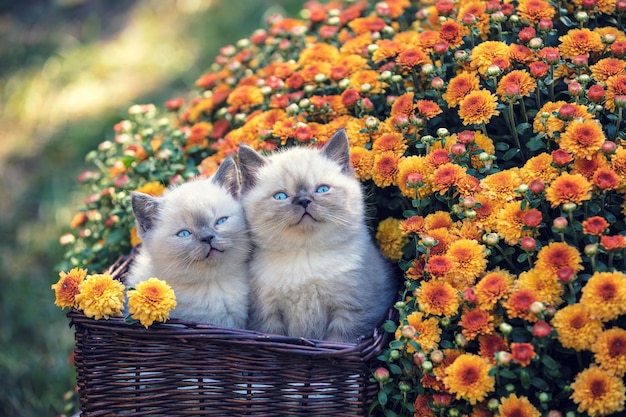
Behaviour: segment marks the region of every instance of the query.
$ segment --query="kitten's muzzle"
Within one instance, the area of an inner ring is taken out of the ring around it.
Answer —
[[[312,201],[307,194],[299,193],[293,198],[292,204],[299,205],[305,208],[305,210]]]

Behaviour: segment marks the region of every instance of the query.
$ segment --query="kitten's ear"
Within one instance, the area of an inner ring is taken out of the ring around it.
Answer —
[[[329,158],[337,162],[342,168],[342,172],[347,173],[351,173],[353,172],[350,160],[350,152],[349,141],[345,129],[341,128],[335,133],[326,145],[322,149],[323,153]]]
[[[239,147],[238,157],[242,180],[242,191],[245,191],[255,186],[257,178],[257,171],[266,164],[266,159],[249,146],[241,144]]]
[[[212,181],[217,184],[227,189],[234,197],[238,196],[241,190],[241,183],[238,169],[232,157],[229,157],[222,162],[213,177]]]
[[[146,235],[150,229],[154,227],[157,215],[160,210],[161,202],[156,198],[147,194],[139,192],[131,192],[131,200],[133,212],[136,220],[138,236],[141,238]]]

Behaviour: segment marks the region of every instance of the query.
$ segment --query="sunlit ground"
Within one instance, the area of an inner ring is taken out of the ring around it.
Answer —
[[[55,266],[63,256],[57,239],[65,230],[83,195],[75,179],[84,168],[83,156],[101,141],[112,137],[112,125],[124,117],[131,104],[151,102],[160,107],[165,100],[176,96],[193,97],[194,82],[211,63],[219,47],[235,42],[263,25],[265,15],[279,11],[293,15],[300,9],[302,1],[239,0],[235,2],[216,0],[139,1],[121,0],[35,0],[26,2],[0,1],[0,220],[0,371],[4,387],[0,392],[0,416],[50,416],[75,413],[74,372],[68,360],[73,346],[73,334],[63,311],[56,307],[50,286],[58,277]]]

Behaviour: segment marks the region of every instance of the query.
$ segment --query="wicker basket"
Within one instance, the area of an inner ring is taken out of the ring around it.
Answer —
[[[163,324],[155,324],[147,329],[138,324],[128,325],[123,319],[93,320],[75,310],[68,313],[75,330],[75,362],[77,370],[77,382],[82,416],[197,416],[201,415],[238,416],[258,415],[269,416],[365,416],[372,401],[377,396],[378,384],[369,380],[377,363],[376,357],[387,344],[387,334],[376,329],[372,335],[355,343],[337,343],[263,334],[258,332],[191,323],[173,319]],[[122,279],[130,260],[127,256],[111,268],[113,275]]]

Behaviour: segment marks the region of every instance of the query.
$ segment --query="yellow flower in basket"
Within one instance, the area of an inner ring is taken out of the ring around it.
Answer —
[[[123,284],[115,279],[109,274],[94,274],[87,277],[78,287],[79,292],[76,296],[76,300],[79,309],[83,310],[84,314],[97,320],[104,318],[107,319],[110,317],[121,316],[124,305],[124,292],[125,288]]]
[[[169,312],[177,306],[174,292],[166,282],[157,278],[153,277],[136,285],[136,288],[128,291],[128,302],[129,312],[132,317],[140,322],[143,326],[147,328],[155,322],[163,322],[169,318]]]

